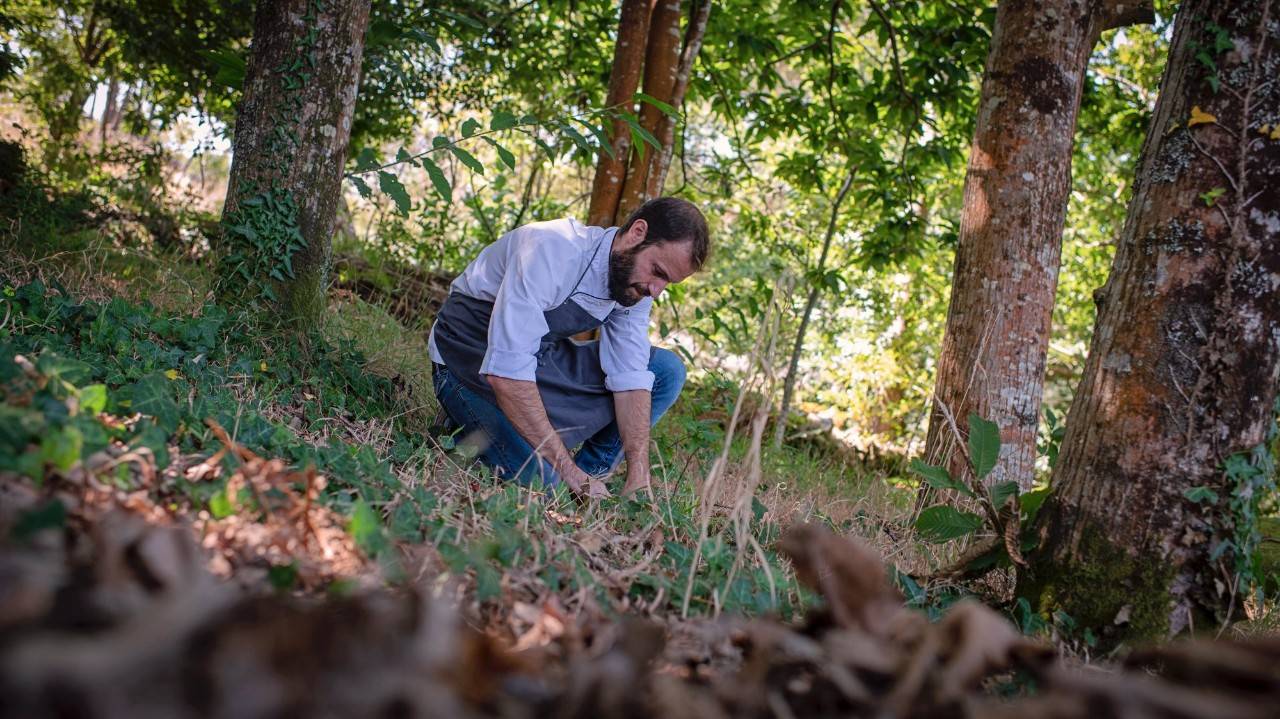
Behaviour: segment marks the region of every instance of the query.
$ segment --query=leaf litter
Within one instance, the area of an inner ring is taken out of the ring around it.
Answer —
[[[320,586],[320,576],[372,577],[376,566],[341,531],[340,518],[309,500],[322,477],[262,458],[215,429],[227,452],[241,458],[237,481],[259,505],[262,532],[229,531],[232,517],[188,523],[167,507],[99,483],[91,471],[72,472],[39,488],[8,476],[1,478],[0,558],[0,716],[177,717],[381,716],[532,717],[1244,717],[1272,716],[1280,698],[1280,639],[1181,643],[1133,652],[1122,666],[1110,670],[1068,666],[1051,646],[1025,637],[1006,619],[978,602],[960,601],[935,622],[905,606],[877,554],[863,544],[814,525],[795,526],[778,541],[800,580],[825,600],[795,626],[771,618],[682,620],[669,616],[609,615],[585,601],[572,611],[553,593],[539,602],[515,601],[503,618],[506,631],[474,623],[429,577],[391,590],[369,581],[347,592],[272,591],[261,582],[229,581],[209,570],[225,560],[233,576],[278,551],[296,559],[303,589]],[[620,539],[583,526],[575,540],[597,551]],[[1021,676],[1023,688],[1010,699],[999,694]]]

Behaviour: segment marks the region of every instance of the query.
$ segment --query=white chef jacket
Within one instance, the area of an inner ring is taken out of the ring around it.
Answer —
[[[451,284],[451,291],[494,304],[488,331],[488,345],[479,373],[534,382],[540,340],[549,330],[542,312],[555,308],[569,298],[594,317],[605,321],[600,330],[600,362],[606,376],[605,388],[614,392],[652,389],[655,375],[647,369],[650,352],[648,328],[653,298],[645,297],[631,307],[623,307],[608,297],[608,259],[617,228],[587,227],[571,218],[528,224],[510,231],[485,248]],[[444,364],[435,342],[434,325],[428,342],[433,362]]]

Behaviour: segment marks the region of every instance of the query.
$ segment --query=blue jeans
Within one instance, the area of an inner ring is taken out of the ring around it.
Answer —
[[[499,477],[516,480],[524,486],[538,482],[548,486],[559,484],[560,478],[547,461],[539,457],[498,407],[463,384],[444,365],[434,364],[433,381],[436,397],[455,427],[460,427],[460,446],[469,447],[483,463],[492,468]],[[651,352],[648,368],[656,376],[651,395],[651,427],[674,403],[684,384],[686,373],[684,364],[674,352],[655,347]],[[598,476],[612,472],[622,460],[622,441],[616,419],[584,442],[574,458],[575,464],[585,473]]]

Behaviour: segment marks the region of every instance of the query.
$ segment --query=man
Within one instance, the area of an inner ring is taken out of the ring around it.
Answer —
[[[700,210],[685,200],[668,197],[645,202],[620,228],[587,227],[571,219],[534,223],[515,229],[484,249],[455,281],[432,329],[430,341],[436,395],[451,420],[497,475],[527,483],[539,480],[550,486],[562,481],[574,492],[597,498],[609,495],[601,479],[613,471],[625,455],[627,466],[623,495],[649,487],[648,441],[650,428],[674,402],[684,382],[685,368],[674,352],[649,346],[648,327],[652,302],[668,284],[681,282],[703,266],[709,251],[708,229]],[[570,337],[599,327],[599,343],[578,343]],[[582,443],[576,457],[568,450]]]

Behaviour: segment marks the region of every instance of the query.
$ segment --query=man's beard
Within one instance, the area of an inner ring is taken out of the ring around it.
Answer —
[[[610,254],[609,264],[608,288],[611,299],[621,305],[627,307],[633,306],[646,295],[632,283],[636,261],[636,256],[640,248],[638,246],[627,250]]]

